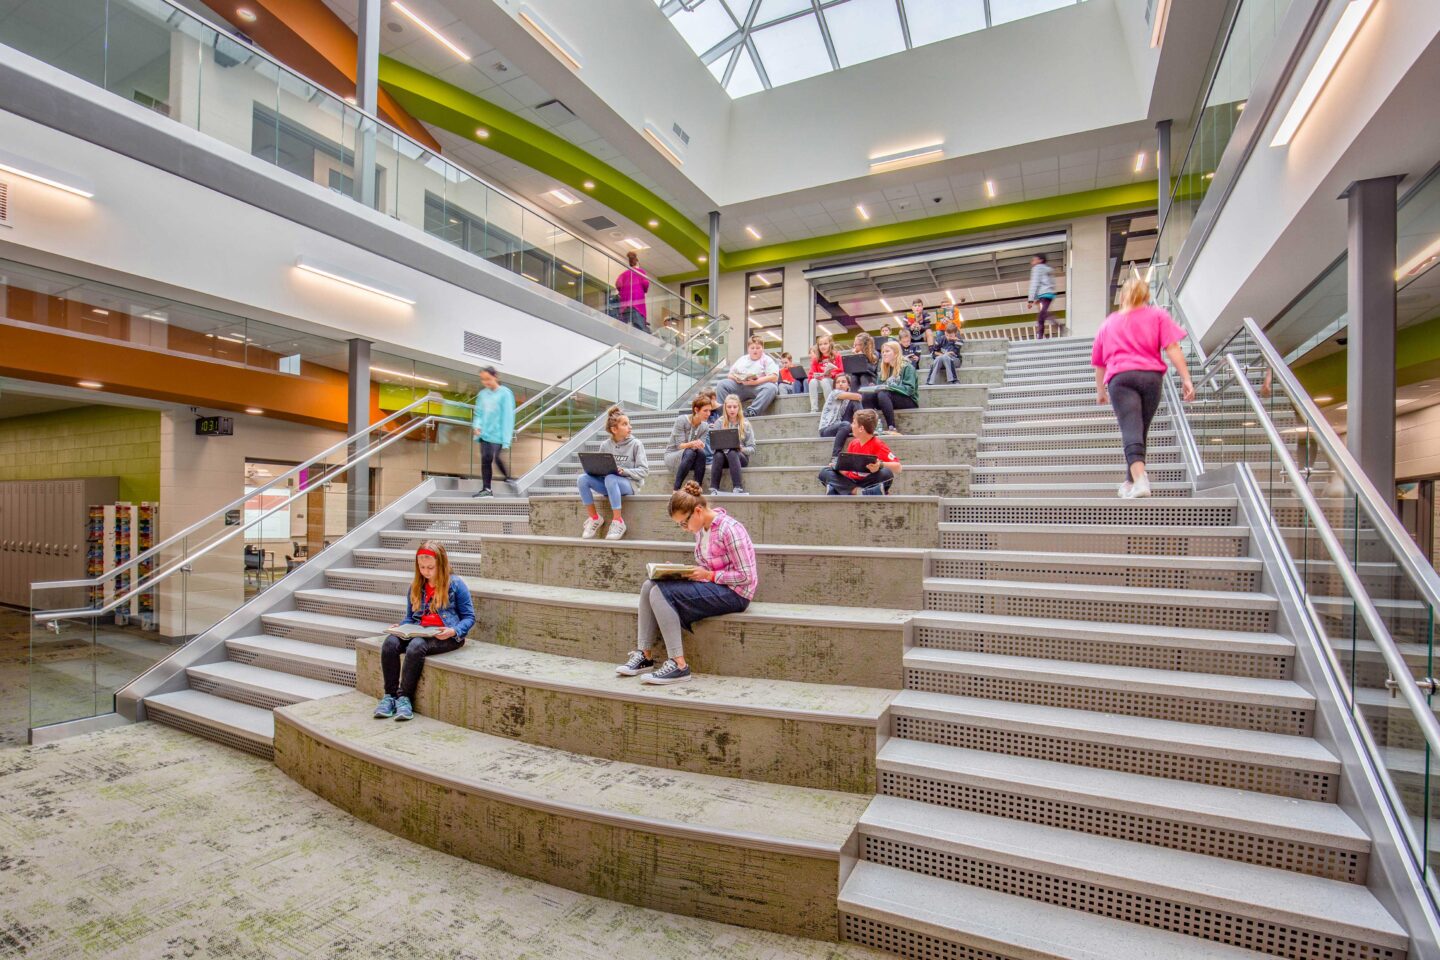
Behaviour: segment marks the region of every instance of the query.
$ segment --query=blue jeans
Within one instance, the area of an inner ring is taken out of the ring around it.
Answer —
[[[578,478],[579,493],[583,503],[588,506],[593,505],[595,494],[603,494],[607,496],[612,510],[620,511],[623,496],[633,495],[635,491],[630,479],[614,473],[603,478],[583,473]]]

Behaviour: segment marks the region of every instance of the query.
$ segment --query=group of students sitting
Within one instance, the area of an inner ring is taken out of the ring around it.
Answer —
[[[614,671],[621,677],[640,676],[642,683],[665,685],[688,681],[692,675],[684,653],[683,634],[702,619],[745,611],[759,588],[759,571],[753,541],[743,524],[720,507],[713,507],[693,479],[672,494],[667,508],[671,519],[694,538],[694,562],[643,582],[639,598],[636,647]],[[460,649],[477,620],[472,598],[464,579],[452,572],[446,548],[434,540],[423,542],[415,553],[412,583],[406,595],[406,613],[400,623],[390,626],[381,647],[383,694],[372,713],[376,719],[412,720],[414,701],[426,658]],[[658,666],[653,657],[657,642],[663,642],[667,657]]]

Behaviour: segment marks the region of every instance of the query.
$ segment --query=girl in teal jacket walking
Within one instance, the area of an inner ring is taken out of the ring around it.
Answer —
[[[481,388],[476,397],[473,424],[475,439],[481,446],[482,469],[482,488],[474,497],[492,497],[492,470],[497,466],[505,482],[513,482],[513,478],[501,457],[501,452],[510,448],[515,428],[515,401],[513,391],[501,384],[496,369],[487,366],[480,371]]]

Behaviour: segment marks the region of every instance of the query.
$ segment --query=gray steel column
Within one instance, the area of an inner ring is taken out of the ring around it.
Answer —
[[[371,341],[355,338],[348,341],[347,435],[353,436],[368,428],[370,421],[370,370]],[[368,518],[370,497],[369,466],[351,470],[345,478],[347,485],[347,522],[351,529]],[[348,456],[353,457],[363,452],[369,445],[368,436],[350,444],[347,450]]]
[[[1156,171],[1158,200],[1157,225],[1163,227],[1169,211],[1172,188],[1170,181],[1171,147],[1171,133],[1172,121],[1167,119],[1156,123],[1157,143],[1157,167]]]
[[[720,247],[719,243],[720,215],[718,211],[711,211],[709,215],[709,246],[707,262],[708,272],[708,298],[711,315],[719,316],[719,292],[718,288],[719,278]]]
[[[1393,503],[1395,462],[1396,329],[1397,176],[1354,181],[1340,197],[1348,201],[1348,254],[1347,277],[1348,324],[1347,390],[1347,446],[1382,497]]]
[[[359,0],[357,31],[356,99],[360,109],[371,116],[378,116],[378,70],[380,13],[382,0]],[[376,207],[376,129],[373,122],[363,115],[358,122],[355,156],[355,198],[371,208]]]

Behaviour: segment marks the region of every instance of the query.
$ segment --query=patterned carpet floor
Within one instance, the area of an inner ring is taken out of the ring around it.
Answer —
[[[818,943],[630,907],[511,876],[412,844],[350,817],[290,781],[272,764],[153,723],[142,723],[42,746],[0,749],[0,938],[0,958],[131,958],[243,960],[254,958],[566,958],[570,960],[700,958],[846,960],[886,956],[855,946]]]

